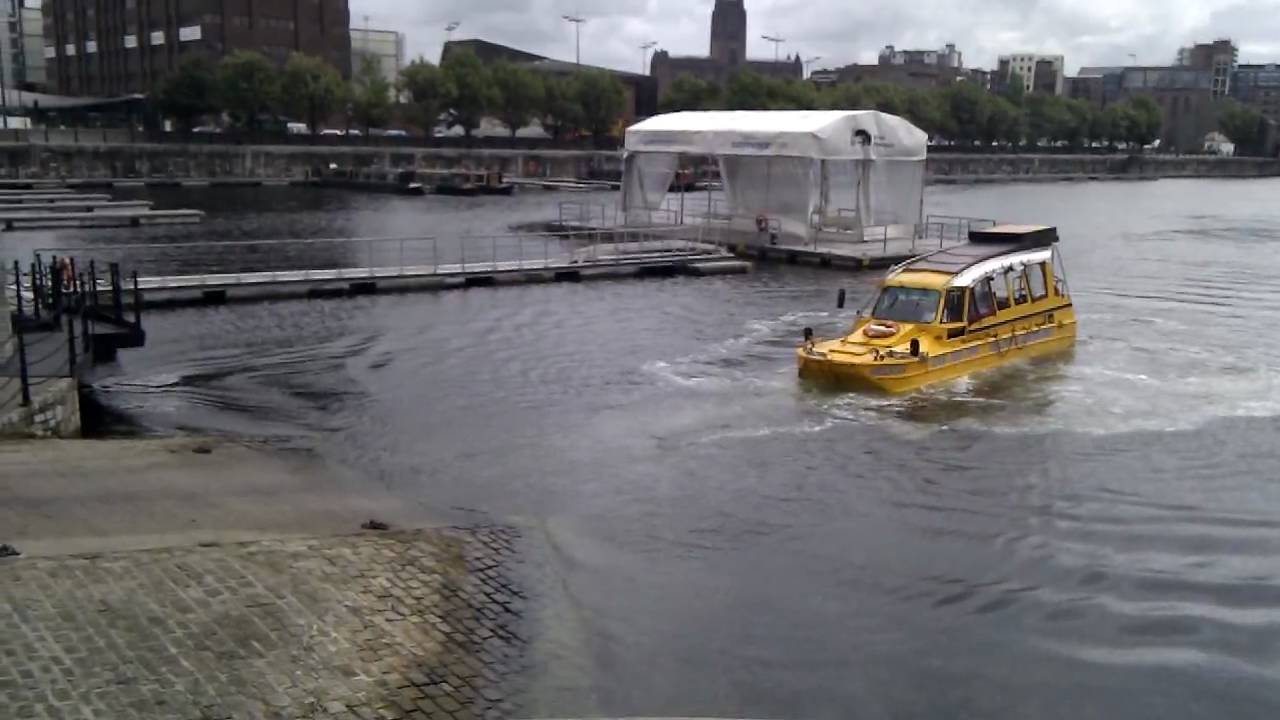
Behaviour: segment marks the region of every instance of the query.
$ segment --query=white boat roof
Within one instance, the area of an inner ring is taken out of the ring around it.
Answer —
[[[989,274],[1001,272],[1010,269],[1019,269],[1028,265],[1052,261],[1053,248],[1039,248],[1001,255],[976,263],[953,277],[947,284],[948,287],[969,287]]]
[[[731,156],[784,156],[820,159],[862,159],[922,161],[927,157],[928,134],[901,117],[872,110],[832,111],[687,111],[654,116],[626,129],[625,148],[628,153],[674,153]]]

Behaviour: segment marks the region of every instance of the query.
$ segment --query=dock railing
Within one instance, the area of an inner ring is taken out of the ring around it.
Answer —
[[[805,236],[785,231],[778,218],[766,217],[761,230],[758,217],[725,214],[704,216],[698,235],[707,242],[728,247],[758,245],[846,255],[881,254],[917,254],[939,249],[949,244],[958,244],[966,241],[970,230],[993,226],[996,222],[990,219],[940,215],[929,215],[922,223],[861,226],[851,226],[847,229],[818,229],[810,226]]]
[[[244,240],[217,242],[136,243],[46,247],[36,251],[43,256],[93,253],[96,258],[126,260],[139,271],[141,289],[181,286],[240,284],[318,280],[349,280],[474,273],[528,271],[604,262],[621,263],[651,259],[658,255],[719,253],[715,246],[699,242],[696,234],[679,227],[619,227],[578,231],[530,233],[466,234],[449,238],[429,237],[400,237]]]
[[[101,356],[113,356],[116,348],[137,346],[146,338],[141,326],[141,298],[134,277],[126,279],[117,264],[104,266],[100,277],[95,262],[81,268],[65,255],[48,257],[48,265],[40,255],[26,270],[15,260],[10,272],[5,273],[4,293],[9,313],[2,321],[9,322],[13,337],[5,345],[12,348],[8,354],[0,353],[0,414],[15,406],[28,407],[38,387],[49,380],[80,377],[78,373]],[[132,300],[126,313],[125,288],[132,281]]]
[[[618,208],[616,204],[570,200],[558,202],[557,215],[560,226],[578,225],[584,227],[605,228],[612,227],[618,225]]]

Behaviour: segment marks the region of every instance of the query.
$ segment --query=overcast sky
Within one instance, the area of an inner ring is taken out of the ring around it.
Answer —
[[[771,59],[774,47],[759,36],[766,33],[787,38],[782,52],[823,57],[814,67],[834,67],[854,62],[874,62],[879,49],[886,43],[909,49],[936,48],[953,41],[964,54],[965,67],[991,68],[1000,53],[1027,51],[1065,54],[1069,74],[1082,65],[1129,64],[1131,52],[1141,64],[1169,64],[1180,45],[1231,36],[1241,48],[1241,62],[1280,62],[1280,0],[904,0],[747,0],[750,56]],[[404,31],[410,57],[420,54],[437,63],[448,22],[462,22],[453,39],[480,38],[563,59],[573,59],[573,27],[560,16],[577,13],[590,19],[582,28],[582,62],[632,71],[641,69],[641,44],[654,40],[674,54],[706,54],[713,0],[350,0],[353,25]]]

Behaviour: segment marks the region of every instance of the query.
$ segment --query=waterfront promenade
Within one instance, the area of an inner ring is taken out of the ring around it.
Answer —
[[[509,717],[523,659],[525,592],[518,575],[520,532],[512,527],[423,528],[423,516],[375,493],[344,493],[342,479],[307,452],[246,443],[171,439],[157,440],[16,442],[0,445],[1,538],[24,555],[0,559],[0,707],[6,720],[69,718],[138,718],[208,720],[255,718],[451,718]],[[390,532],[360,531],[371,515],[392,525]]]

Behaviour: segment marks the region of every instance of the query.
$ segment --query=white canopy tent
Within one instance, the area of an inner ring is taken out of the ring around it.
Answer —
[[[682,155],[711,156],[718,161],[730,225],[736,229],[755,231],[761,216],[785,235],[811,239],[821,228],[836,225],[845,230],[876,226],[918,226],[921,222],[927,134],[902,118],[876,111],[713,111],[676,113],[654,116],[627,129],[622,203],[628,224],[650,222],[663,202]]]

